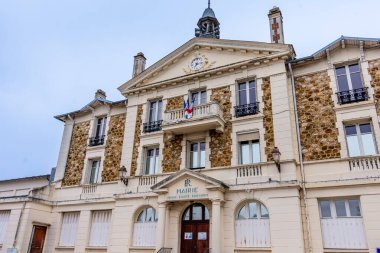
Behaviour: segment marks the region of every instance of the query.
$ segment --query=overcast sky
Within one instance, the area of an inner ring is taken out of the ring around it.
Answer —
[[[207,5],[207,0],[66,0],[0,0],[0,111],[2,116],[0,126],[0,179],[15,178],[49,173],[56,164],[64,125],[52,116],[79,109],[93,99],[94,93],[98,88],[105,89],[110,100],[123,99],[116,88],[131,77],[133,57],[139,51],[144,52],[149,66],[193,37],[196,24]],[[285,41],[294,45],[298,58],[309,55],[336,39],[342,35],[364,37],[380,37],[378,14],[380,7],[380,0],[277,0],[212,0],[212,6],[221,24],[221,39],[248,40],[270,42],[267,11],[275,5],[281,8],[284,18]]]

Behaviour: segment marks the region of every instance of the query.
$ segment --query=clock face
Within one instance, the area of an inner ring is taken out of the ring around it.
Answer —
[[[199,70],[203,67],[204,63],[204,61],[202,57],[197,57],[193,59],[191,63],[191,66],[192,70]]]

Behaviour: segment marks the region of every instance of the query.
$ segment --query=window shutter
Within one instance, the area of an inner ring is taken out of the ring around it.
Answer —
[[[64,213],[63,215],[61,231],[59,245],[62,246],[74,246],[76,237],[77,230],[80,212],[72,212],[70,213]]]
[[[0,245],[3,244],[6,233],[7,226],[9,219],[10,215],[10,211],[0,211]]]
[[[250,132],[248,133],[238,133],[237,136],[238,142],[246,141],[259,140],[259,132]]]
[[[110,227],[111,219],[111,211],[94,211],[92,217],[91,229],[90,233],[89,246],[107,246],[108,244],[108,240]]]

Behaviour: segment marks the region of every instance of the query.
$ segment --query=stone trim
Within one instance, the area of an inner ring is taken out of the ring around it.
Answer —
[[[102,182],[117,181],[121,160],[124,134],[126,117],[125,113],[117,115],[112,116],[109,123],[109,127],[107,135],[107,140],[105,150],[102,175]]]
[[[370,61],[369,63],[369,67],[368,71],[371,77],[371,85],[374,91],[374,97],[377,115],[380,116],[380,59],[376,59],[378,60]]]
[[[75,123],[71,139],[69,151],[63,180],[62,185],[67,186],[80,185],[81,180],[83,171],[84,171],[84,167],[89,135],[90,125],[90,121],[80,123],[76,124]]]
[[[136,121],[134,137],[133,149],[131,165],[131,169],[130,173],[131,176],[135,176],[137,169],[137,161],[139,153],[138,151],[140,143],[141,130],[142,120],[143,109],[143,105],[138,105],[137,110],[136,117]]]
[[[330,86],[330,78],[327,71],[322,71],[317,73],[301,76],[296,78],[296,90],[297,108],[299,115],[299,121],[302,150],[304,161],[321,160],[336,158],[341,158],[340,154],[341,146],[338,140],[338,130],[336,125],[337,120],[334,108],[334,103],[332,99],[333,92]]]
[[[272,155],[272,151],[275,146],[274,137],[273,117],[272,106],[271,92],[270,79],[269,77],[261,79],[263,80],[262,87],[263,95],[262,99],[263,103],[263,116],[264,114],[263,122],[265,131],[264,135],[265,145],[266,143],[265,150],[265,154],[267,158],[267,161],[271,161],[273,160]]]

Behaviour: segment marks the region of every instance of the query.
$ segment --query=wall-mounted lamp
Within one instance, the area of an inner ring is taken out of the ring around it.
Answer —
[[[124,183],[127,186],[128,185],[127,170],[125,166],[123,165],[119,170],[119,175],[120,181]]]
[[[278,148],[279,147],[274,147],[274,149],[272,151],[272,156],[276,165],[278,169],[279,173],[281,172],[280,161],[281,154]]]

